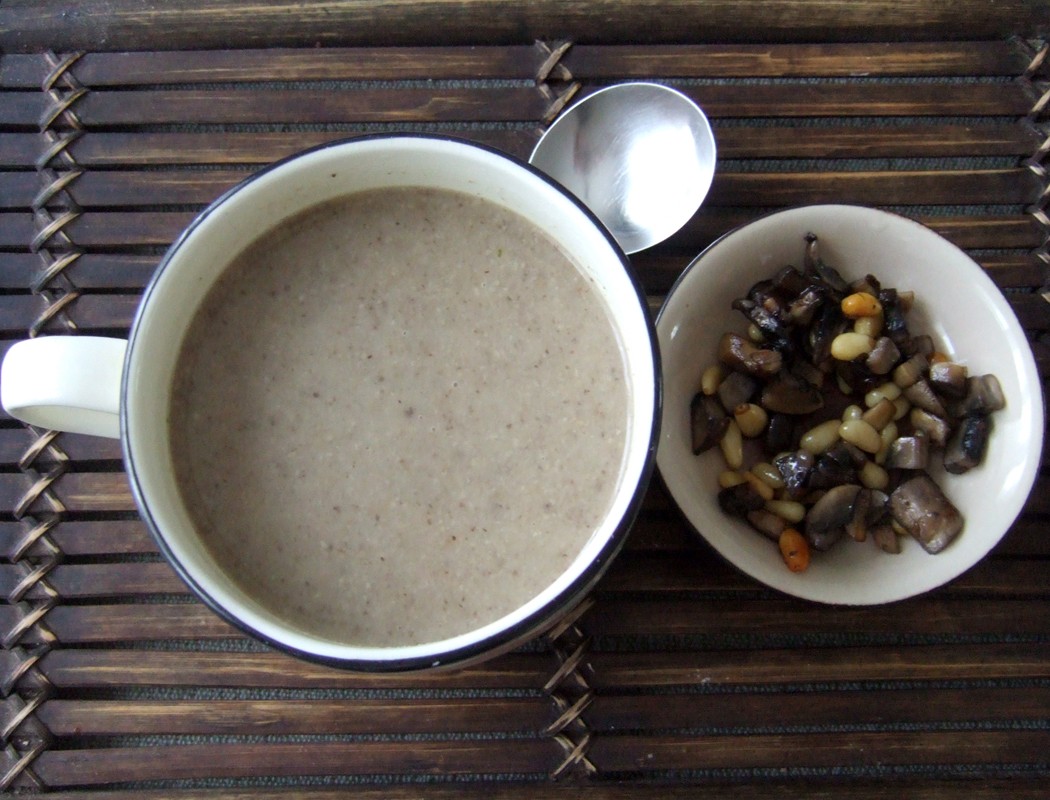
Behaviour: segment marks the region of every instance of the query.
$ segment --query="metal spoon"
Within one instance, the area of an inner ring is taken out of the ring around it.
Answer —
[[[692,217],[709,191],[715,170],[716,148],[711,126],[699,106],[676,90],[653,83],[624,83],[601,89],[568,108],[544,133],[528,161],[571,191],[603,222],[626,253],[634,253],[659,243],[677,231]]]

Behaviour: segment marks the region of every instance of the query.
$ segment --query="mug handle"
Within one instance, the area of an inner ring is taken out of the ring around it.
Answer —
[[[108,337],[55,335],[16,342],[7,352],[0,367],[0,404],[13,417],[31,425],[52,430],[116,438],[120,436],[120,403],[122,370],[127,344],[126,340]]]

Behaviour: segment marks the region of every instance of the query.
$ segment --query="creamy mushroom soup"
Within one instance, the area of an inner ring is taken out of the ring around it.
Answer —
[[[415,644],[447,638],[495,621],[537,595],[565,570],[606,515],[620,477],[628,426],[628,390],[622,352],[604,303],[590,281],[539,229],[512,211],[463,194],[423,188],[388,188],[364,192],[309,210],[260,239],[237,258],[209,294],[186,334],[174,379],[169,425],[174,468],[188,508],[210,552],[226,573],[259,604],[310,633],[346,643],[380,646]]]

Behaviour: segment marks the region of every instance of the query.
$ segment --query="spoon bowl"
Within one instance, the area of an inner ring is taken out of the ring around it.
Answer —
[[[716,147],[712,129],[703,111],[685,95],[669,87],[651,83],[624,83],[601,89],[571,106],[547,130],[534,149],[529,162],[563,185],[596,214],[628,255],[650,247],[674,234],[693,216],[710,189],[715,169]]]

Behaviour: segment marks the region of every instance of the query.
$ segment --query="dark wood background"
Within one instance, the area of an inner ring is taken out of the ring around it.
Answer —
[[[733,571],[692,535],[656,481],[625,552],[591,598],[549,636],[483,665],[451,674],[366,677],[297,662],[241,637],[193,599],[159,556],[135,512],[115,442],[39,431],[0,417],[0,702],[0,787],[67,798],[444,797],[741,797],[1043,797],[1050,772],[1050,495],[1045,468],[1021,518],[988,559],[941,590],[884,608],[828,608],[784,597]],[[724,230],[772,209],[809,202],[851,202],[887,207],[921,220],[970,252],[1003,291],[1027,331],[1044,379],[1050,369],[1048,292],[1049,4],[1045,2],[634,2],[171,2],[0,2],[0,349],[29,334],[126,332],[141,291],[166,246],[205,204],[262,164],[322,141],[382,130],[447,131],[523,157],[565,105],[611,82],[646,78],[677,86],[703,106],[715,126],[720,159],[712,194],[690,224],[667,243],[632,258],[655,309],[685,263]]]

